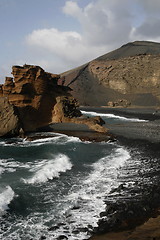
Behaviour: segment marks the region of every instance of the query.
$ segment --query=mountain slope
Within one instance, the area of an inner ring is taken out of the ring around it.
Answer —
[[[106,54],[84,65],[61,74],[63,81],[73,89],[73,94],[79,101],[81,105],[97,105],[97,106],[110,104],[111,105],[120,105],[124,106],[128,105],[135,106],[160,106],[160,43],[141,41],[138,41],[126,44],[116,50]]]

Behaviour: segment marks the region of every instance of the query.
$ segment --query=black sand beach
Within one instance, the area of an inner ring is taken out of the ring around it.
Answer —
[[[101,216],[104,216],[113,212],[113,215],[109,221],[100,220],[98,229],[96,230],[96,234],[90,239],[97,240],[112,240],[116,239],[125,240],[144,240],[149,239],[156,240],[160,239],[160,230],[159,232],[160,222],[159,212],[160,206],[160,189],[157,185],[157,183],[152,183],[150,189],[144,189],[144,187],[140,190],[143,193],[141,198],[137,199],[137,200],[133,198],[128,196],[128,199],[123,199],[125,200],[117,203],[115,198],[115,204],[110,206],[106,211],[106,213],[102,213]],[[102,108],[98,110],[96,107],[91,109],[87,109],[87,111],[94,111],[102,113],[110,113],[127,117],[142,119],[147,121],[141,122],[125,122],[116,124],[112,124],[106,123],[107,129],[108,127],[110,133],[113,134],[117,141],[124,146],[130,148],[130,147],[143,150],[143,157],[142,161],[149,156],[151,158],[156,159],[160,159],[160,111],[153,108],[153,109],[142,108],[136,109],[131,108],[121,109],[115,109]],[[155,170],[151,176],[151,181],[155,178],[154,174],[156,173],[157,179],[159,182],[159,176],[158,178],[159,170]],[[120,188],[120,194],[124,194],[127,190],[123,185],[121,190]],[[139,183],[137,179],[137,188],[140,188]],[[110,201],[106,201],[107,207]],[[154,162],[151,167],[155,168],[154,167]]]
[[[115,124],[111,124],[106,122],[106,126],[109,130],[109,134],[110,133],[114,135],[116,139],[122,137],[129,139],[133,139],[146,140],[153,143],[160,143],[160,110],[158,110],[154,108],[98,108],[82,107],[81,110],[91,111],[95,112],[104,113],[114,114],[119,116],[133,118],[137,118],[142,120],[146,120],[147,121],[137,122],[126,122]]]
[[[99,223],[99,227],[95,231],[95,235],[90,239],[97,240],[112,240],[116,239],[125,240],[133,240],[160,239],[160,233],[159,229],[160,223],[159,211],[160,207],[160,188],[153,182],[150,189],[142,187],[137,180],[137,189],[142,192],[142,197],[135,199],[131,197],[136,195],[132,192],[128,199],[122,197],[122,202],[116,202],[116,197],[114,206],[106,199],[106,206],[110,205],[106,212],[101,214],[102,219],[110,211],[116,210],[116,214],[107,222],[100,220]],[[137,118],[145,121],[126,122],[110,124],[106,122],[106,126],[109,130],[109,132],[113,137],[120,144],[128,148],[142,149],[144,153],[143,158],[151,157],[159,159],[160,155],[160,110],[153,108],[108,108],[82,107],[81,110],[99,113],[107,113],[129,118]],[[100,134],[96,134],[81,126],[77,127],[69,125],[61,125],[61,129],[56,129],[69,135],[80,137],[82,139],[87,140],[104,141],[108,139]],[[119,189],[120,194],[128,195],[124,191],[128,191],[123,185],[121,190]],[[155,178],[154,173],[159,181],[158,170],[157,168],[151,177]]]

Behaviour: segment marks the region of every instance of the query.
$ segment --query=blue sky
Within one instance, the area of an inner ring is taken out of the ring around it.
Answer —
[[[0,82],[4,82],[4,76],[10,76],[11,66],[17,64],[22,65],[26,63],[31,64],[39,65],[47,71],[58,73],[65,71],[80,65],[112,50],[130,41],[139,40],[143,40],[160,41],[160,0],[68,0],[0,0]]]

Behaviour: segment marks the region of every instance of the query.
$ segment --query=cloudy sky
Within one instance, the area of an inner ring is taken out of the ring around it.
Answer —
[[[21,65],[25,64],[30,64],[39,65],[47,71],[58,73],[71,69],[108,52],[128,42],[138,40],[143,40],[160,41],[160,0],[0,0],[0,82],[4,82],[4,76],[10,76],[11,66],[17,64]]]

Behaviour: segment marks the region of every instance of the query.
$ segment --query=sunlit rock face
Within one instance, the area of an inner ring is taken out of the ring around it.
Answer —
[[[0,137],[3,136],[13,136],[19,133],[20,125],[20,123],[16,112],[15,107],[8,102],[7,98],[3,97],[0,97]]]
[[[9,103],[17,108],[19,117],[24,131],[31,131],[43,126],[47,125],[52,122],[52,119],[54,115],[54,107],[56,103],[56,98],[59,96],[64,96],[69,99],[72,98],[70,92],[70,88],[63,86],[57,84],[59,77],[59,75],[49,73],[45,72],[42,68],[38,66],[24,65],[23,67],[19,66],[13,66],[12,69],[13,78],[7,77],[4,84],[1,86],[1,90],[0,94],[8,99]]]
[[[79,105],[77,101],[71,94],[71,88],[67,86],[63,86],[63,80],[59,75],[46,72],[39,66],[26,65],[22,66],[13,66],[12,69],[13,78],[7,76],[4,84],[0,86],[0,108],[4,110],[0,112],[1,121],[6,125],[6,121],[8,121],[8,125],[6,128],[5,133],[2,132],[0,136],[2,136],[10,132],[14,133],[17,131],[22,130],[25,132],[35,131],[40,128],[48,125],[52,123],[64,123],[70,122],[78,124],[84,124],[93,130],[100,132],[107,132],[106,128],[102,127],[103,123],[102,123],[101,119],[89,118],[84,117],[78,108]],[[9,108],[10,114],[6,114],[8,110]]]

